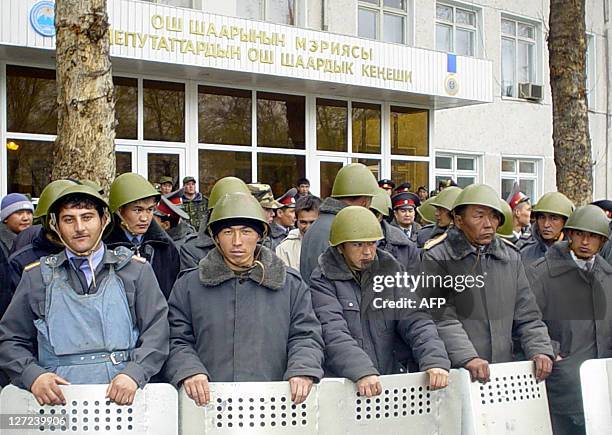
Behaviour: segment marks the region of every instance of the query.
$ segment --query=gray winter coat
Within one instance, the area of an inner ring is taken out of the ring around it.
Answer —
[[[608,263],[612,265],[612,222],[611,220],[609,227],[609,236],[608,240],[602,249],[600,253],[600,256],[604,258],[604,259],[608,261]]]
[[[450,369],[450,362],[429,313],[418,309],[381,309],[375,298],[395,300],[405,297],[420,301],[417,295],[406,290],[394,287],[379,293],[373,291],[373,276],[393,275],[403,272],[403,268],[390,254],[378,249],[376,259],[370,267],[359,275],[359,284],[336,247],[329,247],[319,258],[319,265],[311,275],[311,290],[315,311],[322,325],[325,348],[325,361],[326,375],[344,377],[355,381],[367,375],[400,373],[408,371],[407,365],[413,366],[414,361],[421,372],[433,367]]]
[[[8,227],[4,222],[0,222],[0,248],[3,252],[7,259],[12,251],[13,244],[18,235],[11,231]]]
[[[546,382],[549,403],[553,412],[559,414],[573,415],[582,413],[582,401],[579,371],[581,363],[588,359],[612,357],[612,266],[597,255],[590,273],[580,269],[570,254],[567,242],[559,242],[552,246],[543,257],[532,264],[527,270],[527,275],[554,345],[563,359],[554,363],[552,373]]]
[[[323,202],[320,208],[320,213],[318,218],[309,229],[304,236],[302,243],[300,258],[300,273],[303,280],[308,284],[310,283],[310,277],[313,270],[318,266],[318,258],[329,246],[329,237],[332,222],[338,212],[348,206],[344,203],[334,198],[328,197]]]
[[[179,250],[180,264],[180,269],[181,273],[188,269],[196,268],[199,262],[199,261],[207,255],[215,246],[213,239],[208,234],[205,227],[202,225],[197,234],[193,233],[186,236],[185,240]]]
[[[167,230],[167,234],[173,241],[176,248],[180,251],[180,247],[184,244],[186,240],[188,235],[195,233],[195,229],[189,224],[185,221],[181,220],[176,226]]]
[[[402,230],[383,220],[381,224],[385,238],[379,242],[379,248],[389,253],[410,273],[418,273],[420,266],[420,249],[417,248],[416,244],[403,233]]]
[[[513,245],[497,237],[481,251],[471,245],[460,230],[453,226],[444,237],[423,252],[422,269],[426,276],[453,277],[454,282],[447,286],[429,282],[429,286],[421,285],[420,292],[422,296],[446,298],[446,306],[433,312],[440,336],[443,340],[454,367],[462,367],[473,358],[480,357],[492,363],[508,362],[513,360],[513,334],[518,339],[528,359],[537,354],[553,355],[553,349],[534,296],[530,289],[518,251]],[[465,279],[463,285],[456,280],[473,275],[471,284]]]
[[[201,262],[196,270],[188,271],[176,282],[169,301],[170,353],[164,372],[166,379],[178,387],[184,379],[196,374],[206,374],[213,382],[281,381],[296,376],[310,376],[317,380],[322,377],[323,347],[321,328],[312,308],[310,293],[295,270],[288,267],[265,247],[261,247],[259,259],[264,268],[256,267],[239,276],[228,267],[217,249],[212,249]]]
[[[270,226],[270,233],[263,243],[267,248],[274,252],[277,246],[286,238],[288,234],[288,230],[279,224],[273,222]]]
[[[131,360],[122,373],[126,374],[136,381],[142,389],[151,377],[160,371],[168,353],[169,330],[167,317],[168,307],[150,264],[133,258],[128,264],[116,271],[124,286],[132,319],[140,333],[138,341]],[[0,323],[0,367],[10,376],[12,383],[22,388],[30,389],[31,385],[38,376],[47,372],[37,361],[37,331],[33,321],[44,317],[45,309],[45,287],[39,266],[35,264],[26,268],[9,307]],[[120,260],[113,250],[107,248],[102,261],[96,270],[96,279],[100,282],[108,274],[109,264],[117,264]],[[86,293],[73,268],[68,266],[68,260],[65,253],[60,253],[61,262],[65,263],[72,286],[78,294]],[[94,286],[88,289],[93,295],[97,290]]]
[[[413,222],[411,226],[411,230],[409,238],[412,241],[416,243],[417,242],[418,234],[421,231],[422,227],[419,223],[415,222]],[[397,222],[394,218],[389,224],[399,229],[407,236],[409,235],[404,231],[404,230]]]

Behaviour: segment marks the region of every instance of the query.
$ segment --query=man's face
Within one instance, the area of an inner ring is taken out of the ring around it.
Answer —
[[[543,212],[539,212],[541,213],[537,213],[536,220],[539,232],[542,238],[547,241],[554,241],[558,239],[562,231],[565,224],[565,219],[563,216],[555,214]]]
[[[408,227],[412,225],[414,221],[415,217],[415,211],[414,207],[401,207],[394,210],[394,215],[398,224],[403,227]]]
[[[102,219],[95,208],[88,208],[64,207],[60,209],[58,216],[58,230],[62,238],[69,249],[76,253],[85,253],[95,248],[96,241],[97,241],[103,228],[103,223]]]
[[[477,205],[469,205],[465,207],[462,215],[455,216],[455,223],[463,232],[470,243],[478,245],[486,245],[492,242],[495,236],[496,231],[500,223],[500,217],[497,211],[489,207]]]
[[[173,184],[172,186],[172,183],[165,182],[167,183],[162,183],[160,186],[160,192],[162,195],[166,195],[172,192]]]
[[[33,215],[32,211],[28,210],[19,210],[19,211],[12,213],[5,221],[6,226],[14,233],[17,234],[24,230],[32,225]]]
[[[299,194],[302,195],[306,195],[309,193],[310,185],[308,184],[300,184],[297,188]]]
[[[297,220],[297,226],[300,232],[301,236],[303,236],[309,228],[315,221],[319,215],[318,211],[312,210],[308,211],[303,210],[298,213]]]
[[[603,236],[585,231],[573,230],[568,230],[567,232],[570,240],[569,247],[579,259],[590,260],[593,256],[597,254],[605,244],[606,240]]]
[[[257,243],[260,238],[257,232],[252,228],[248,226],[241,226],[233,226],[223,229],[216,235],[216,239],[223,254],[227,261],[229,261],[230,267],[233,265],[239,268],[248,267],[252,265],[254,261],[254,257]]]
[[[435,207],[435,215],[436,223],[438,227],[444,228],[448,227],[451,223],[452,221],[452,217],[451,212],[446,209],[442,207]]]
[[[420,202],[422,202],[428,199],[428,194],[427,190],[423,189],[419,189],[418,192],[419,199],[422,201]]]
[[[390,187],[383,187],[383,190],[390,196],[392,196],[393,192],[393,189]]]
[[[185,184],[184,185],[184,192],[191,195],[196,193],[196,184],[194,181],[190,181]]]
[[[363,270],[374,261],[376,254],[376,242],[345,242],[340,245],[339,249],[345,260],[352,270]]]
[[[131,232],[137,235],[144,235],[147,231],[153,218],[153,213],[157,204],[154,197],[152,197],[130,203],[120,208],[120,213],[123,220]]]
[[[286,208],[278,209],[277,212],[277,217],[278,223],[284,227],[289,228],[294,228],[296,219],[295,214],[295,208]]]
[[[267,208],[263,208],[266,215],[268,224],[272,224],[273,220],[274,222],[275,212],[276,211],[275,209]]]
[[[531,208],[531,204],[528,202],[523,202],[516,206],[513,212],[517,223],[522,227],[526,226],[530,224]]]

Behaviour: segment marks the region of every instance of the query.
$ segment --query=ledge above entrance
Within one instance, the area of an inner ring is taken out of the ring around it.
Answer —
[[[172,77],[183,77],[238,86],[254,86],[329,95],[366,98],[423,105],[433,109],[465,106],[493,101],[492,63],[487,60],[452,55],[441,52],[276,24],[210,14],[200,11],[125,0],[108,0],[111,47],[114,65],[119,69],[152,74],[157,73]],[[32,0],[3,0],[0,9],[0,46],[6,46],[53,50],[55,43],[48,21],[50,1]]]

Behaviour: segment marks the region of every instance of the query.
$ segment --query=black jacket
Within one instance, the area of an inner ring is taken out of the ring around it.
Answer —
[[[169,296],[179,271],[179,254],[174,244],[170,238],[157,223],[155,220],[152,221],[140,245],[134,245],[127,238],[125,233],[118,220],[115,220],[113,229],[109,235],[104,240],[109,249],[113,249],[119,246],[125,246],[131,249],[135,253],[146,259],[151,265],[164,296],[168,299]]]

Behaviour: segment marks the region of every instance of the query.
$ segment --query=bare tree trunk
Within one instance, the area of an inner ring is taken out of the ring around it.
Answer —
[[[592,173],[591,144],[589,134],[588,113],[586,91],[586,68],[585,0],[551,0],[548,43],[550,62],[550,77],[553,105],[553,133],[554,159],[556,166],[557,189],[578,205],[586,204],[592,201],[592,188],[593,184]]]
[[[57,153],[54,158],[53,179],[70,177],[80,179],[86,178],[97,182],[107,191],[115,175],[114,141],[115,137],[115,104],[111,65],[109,51],[109,29],[106,0],[56,0],[56,11],[55,20],[57,33],[56,44],[58,98],[58,118]]]

